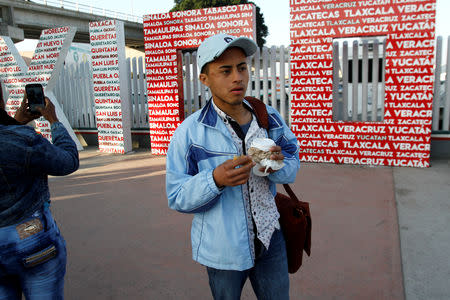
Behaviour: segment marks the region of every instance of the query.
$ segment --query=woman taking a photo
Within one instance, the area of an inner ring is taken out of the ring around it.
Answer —
[[[77,170],[79,165],[78,152],[74,142],[56,115],[54,106],[49,99],[45,97],[45,106],[38,109],[39,113],[33,114],[29,111],[26,95],[14,118],[10,117],[5,110],[5,102],[0,91],[0,278],[0,299],[14,300],[19,299],[24,295],[26,299],[63,299],[64,276],[66,268],[66,251],[65,242],[53,218],[49,208],[50,198],[48,183],[48,175],[67,175]],[[42,115],[51,125],[52,140],[53,144],[35,132],[34,128],[24,125]]]

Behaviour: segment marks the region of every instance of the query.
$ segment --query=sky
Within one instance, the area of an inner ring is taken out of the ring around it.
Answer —
[[[256,5],[260,7],[262,13],[269,30],[269,34],[266,40],[266,46],[272,46],[289,45],[289,0],[252,0]],[[174,5],[173,0],[130,0],[126,1],[122,0],[70,0],[70,2],[77,2],[81,5],[93,6],[97,8],[106,8],[110,10],[141,16],[151,14],[168,12]],[[436,34],[446,36],[450,35],[450,19],[448,15],[450,11],[450,0],[437,0],[436,17]],[[21,42],[24,46],[18,45],[19,51],[33,51],[35,46],[35,42],[28,46],[24,45],[31,43]]]

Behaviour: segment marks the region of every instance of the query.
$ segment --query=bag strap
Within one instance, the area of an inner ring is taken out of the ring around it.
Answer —
[[[256,116],[257,119],[260,126],[261,127],[267,130],[269,129],[269,117],[266,106],[262,101],[258,99],[253,97],[247,96],[247,97],[243,98],[248,101],[252,107]]]
[[[299,200],[289,185],[290,184],[283,184],[283,186],[285,190],[290,197],[298,202]]]

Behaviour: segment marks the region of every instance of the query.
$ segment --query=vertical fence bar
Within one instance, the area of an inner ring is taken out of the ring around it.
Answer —
[[[73,104],[74,109],[75,125],[76,128],[80,128],[81,126],[80,118],[82,113],[80,107],[81,109],[78,93],[79,86],[78,85],[78,72],[79,66],[76,64],[72,65],[71,66],[71,77],[70,75],[72,88],[71,91],[71,99],[70,99]]]
[[[132,81],[133,85],[130,85],[130,89],[132,89],[132,95],[130,95],[130,99],[132,103],[132,107],[133,109],[131,110],[132,114],[132,127],[130,128],[135,128],[139,127],[140,112],[140,108],[138,100],[138,78],[137,67],[136,58],[135,56],[132,60],[132,77],[133,75]]]
[[[200,104],[200,108],[202,108],[205,106],[208,99],[206,99],[206,95],[205,90],[206,92],[206,86],[202,84],[199,78],[199,77],[201,70],[198,70],[197,73],[197,79],[196,79],[198,83],[199,94],[200,100],[199,98]],[[194,52],[195,58],[197,62],[197,53],[197,52]],[[192,67],[197,70],[197,63]]]
[[[184,56],[185,61],[184,65],[185,69],[185,74],[184,78],[185,78],[183,86],[184,86],[184,93],[185,113],[185,117],[189,116],[192,112],[192,108],[191,89],[191,78],[190,69],[191,61],[191,57],[190,53],[185,53]]]
[[[357,121],[358,107],[358,60],[359,62],[358,55],[358,41],[353,41],[352,54],[352,107],[352,121]]]
[[[71,105],[71,109],[73,116],[73,123],[75,128],[79,128],[76,103],[72,100],[75,98],[74,91],[75,88],[71,83],[72,80],[70,80],[70,83],[68,87],[69,93],[69,100]],[[70,77],[68,78],[72,78],[75,76],[74,67],[72,64],[69,68],[69,72],[68,72]]]
[[[199,97],[198,84],[199,82],[197,68],[197,53],[195,52],[193,53],[192,54],[192,62],[193,80],[192,79],[193,87],[193,95],[194,107],[194,111],[200,110],[198,109],[200,108],[199,101],[200,101]]]
[[[201,102],[201,106],[203,107],[205,106],[207,101],[206,96],[206,86],[205,86],[202,84],[200,84],[200,88]]]
[[[83,65],[81,64],[77,64],[76,67],[76,79],[74,83],[76,87],[76,101],[78,105],[79,117],[79,126],[82,127],[86,127],[86,115],[85,102],[83,96],[83,87],[81,83],[84,70],[83,69]]]
[[[83,78],[86,71],[85,72],[84,64],[80,63],[79,65],[78,63],[78,68],[79,72],[76,79],[76,84],[78,88],[78,98],[79,96],[78,103],[81,105],[79,106],[80,112],[80,126],[86,128],[87,126],[87,105],[85,100],[85,96],[84,94],[85,90],[83,82]]]
[[[280,46],[280,72],[279,76],[280,80],[280,113],[283,119],[286,120],[286,93],[285,88],[286,84],[285,67],[285,50],[284,46]]]
[[[332,87],[332,113],[333,121],[337,121],[340,120],[341,114],[340,116],[339,105],[339,51],[339,43],[335,41],[332,45],[333,49],[332,50],[333,57],[332,64],[333,62]]]
[[[348,43],[346,40],[343,44],[342,65],[343,81],[342,86],[342,90],[343,108],[342,106],[343,114],[343,120],[347,122],[349,114],[348,111],[348,104],[349,100],[348,95],[348,83],[349,71],[348,67],[349,63],[348,58]]]
[[[270,47],[270,59],[271,87],[271,103],[272,107],[273,107],[279,111],[279,109],[277,101],[277,80],[276,67],[276,63],[277,59],[276,58],[277,50],[275,46]]]
[[[82,100],[80,94],[80,68],[80,64],[76,64],[75,66],[74,64],[74,78],[75,76],[74,85],[74,101],[76,106],[77,116],[77,123],[79,127],[84,127],[82,126],[83,114],[83,110],[79,108],[82,108]]]
[[[87,129],[89,121],[88,110],[88,103],[86,100],[87,97],[86,92],[86,86],[84,82],[84,78],[86,73],[86,67],[84,63],[79,63],[80,69],[80,77],[78,80],[78,82],[80,90],[80,101],[82,104],[82,116],[83,122],[82,126]]]
[[[378,88],[379,80],[378,82],[379,72],[379,44],[378,39],[374,39],[373,44],[372,68],[372,108],[371,121],[377,121],[378,105]]]
[[[187,73],[187,69],[185,66],[186,62],[185,55],[189,53],[183,53],[182,49],[178,49],[176,52],[177,58],[177,85],[179,101],[179,113],[180,119],[185,119],[188,114],[187,115],[186,104],[186,84],[185,82]]]
[[[382,121],[384,120],[385,106],[385,79],[386,59],[386,40],[384,39],[382,43],[383,48],[382,63],[382,67],[381,69],[382,73],[382,77],[381,77],[383,81],[382,82],[380,93],[381,93],[381,100],[380,107],[381,111],[380,116],[380,120],[378,121]]]
[[[253,96],[259,99],[261,99],[260,84],[260,60],[261,54],[260,56],[261,50],[262,49],[258,47],[256,52],[254,56],[254,62],[255,60],[254,67],[254,75],[255,73],[254,80],[254,86],[255,84],[254,93],[252,96]]]
[[[126,66],[127,74],[128,86],[129,90],[125,92],[130,96],[128,103],[129,109],[132,115],[129,119],[129,124],[130,128],[133,128],[134,123],[133,119],[135,118],[133,117],[134,113],[132,100],[131,93],[132,88],[131,69],[131,60],[132,59],[128,58],[126,60],[127,68]]]
[[[84,113],[83,106],[83,102],[81,97],[81,93],[80,88],[81,90],[80,81],[80,77],[81,79],[80,72],[81,65],[77,64],[75,65],[74,66],[74,76],[75,80],[72,82],[76,83],[74,85],[74,99],[73,99],[76,104],[77,110],[76,108],[77,114],[77,121],[78,127],[85,127],[81,124],[83,124],[83,111]]]
[[[94,100],[91,96],[90,92],[90,84],[91,80],[89,75],[90,73],[90,66],[89,62],[86,62],[82,63],[84,71],[84,74],[82,78],[83,92],[84,101],[85,105],[86,113],[86,122],[85,127],[87,128],[91,128],[95,127],[93,119],[94,118],[91,112],[92,106],[94,102]]]
[[[363,49],[362,70],[362,115],[361,120],[363,121],[367,121],[368,105],[368,44],[367,40],[363,40]]]
[[[86,128],[87,120],[87,104],[85,100],[84,92],[83,79],[82,79],[85,73],[84,69],[84,65],[81,63],[79,64],[78,65],[79,72],[79,76],[77,79],[78,93],[78,97],[79,97],[78,101],[80,104],[81,110],[81,114],[80,118],[81,124],[82,127]]]
[[[86,62],[87,66],[88,66],[89,74],[88,86],[89,98],[91,100],[89,103],[90,119],[92,122],[92,127],[95,128],[96,128],[96,116],[95,101],[93,87],[93,79],[92,81],[93,75],[93,71],[92,66],[90,63]]]
[[[263,101],[267,106],[268,104],[268,51],[267,47],[263,47],[262,55],[263,71]]]
[[[450,68],[450,36],[448,36],[447,39],[447,52],[446,71],[445,92],[445,102],[444,106],[443,115],[442,130],[446,131],[450,130],[450,82],[449,78]]]
[[[439,130],[439,123],[440,115],[439,117],[440,105],[440,76],[441,72],[442,54],[442,36],[437,37],[436,52],[435,64],[434,77],[433,100],[433,106],[432,104],[433,109],[432,116],[432,130],[435,131]]]
[[[139,128],[148,128],[148,106],[146,94],[146,83],[144,69],[143,57],[139,57],[138,61],[139,77],[139,88],[138,92],[139,92],[138,104],[140,108],[141,113],[139,117]]]
[[[253,71],[254,59],[254,55],[250,56],[252,57],[247,58],[247,68],[249,76],[249,81],[248,79],[247,87],[245,95],[248,96],[252,96],[252,84],[254,76],[252,72]]]
[[[89,66],[86,62],[82,62],[79,64],[80,70],[80,76],[78,79],[78,84],[80,88],[80,94],[82,106],[82,116],[83,120],[82,127],[85,128],[90,128],[90,123],[89,106],[92,100],[92,99],[89,98],[88,88],[90,79],[87,75],[89,74],[89,69],[88,71]]]

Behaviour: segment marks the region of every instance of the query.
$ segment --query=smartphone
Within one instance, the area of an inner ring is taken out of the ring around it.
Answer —
[[[34,84],[27,84],[25,87],[25,91],[27,95],[28,102],[28,106],[31,112],[34,113],[39,113],[38,109],[36,108],[40,107],[44,108],[45,106],[44,94],[42,85],[37,83],[32,83]]]

